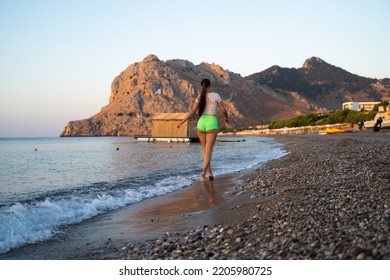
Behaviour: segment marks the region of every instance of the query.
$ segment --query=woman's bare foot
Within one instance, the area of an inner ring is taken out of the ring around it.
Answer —
[[[210,181],[214,180],[214,177],[210,167],[209,165],[208,172],[208,176]]]
[[[206,181],[205,174],[203,171],[200,175],[200,180],[201,182],[205,182]]]

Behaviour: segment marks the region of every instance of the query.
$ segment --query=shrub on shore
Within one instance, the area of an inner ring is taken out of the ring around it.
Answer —
[[[370,112],[359,112],[346,109],[347,110],[341,110],[328,114],[318,115],[313,113],[305,115],[295,117],[290,119],[284,120],[279,120],[272,122],[269,126],[270,129],[275,129],[287,127],[297,127],[308,126],[321,125],[341,123],[349,123],[354,124],[358,123],[362,119],[368,120],[373,118],[372,113]]]

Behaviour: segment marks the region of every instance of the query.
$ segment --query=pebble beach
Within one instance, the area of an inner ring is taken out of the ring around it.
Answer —
[[[132,242],[120,249],[121,259],[166,259],[170,260],[181,259],[240,259],[247,260],[266,259],[270,260],[313,259],[326,260],[365,259],[390,259],[390,131],[384,130],[376,133],[369,131],[358,132],[335,135],[303,135],[275,136],[276,140],[284,144],[288,154],[280,159],[270,161],[262,167],[251,171],[244,183],[225,188],[223,194],[227,202],[211,210],[218,219],[218,223],[211,225],[201,225],[189,231],[163,234],[151,240]]]

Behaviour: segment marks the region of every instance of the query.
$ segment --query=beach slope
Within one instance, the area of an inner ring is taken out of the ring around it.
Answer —
[[[259,169],[254,171],[245,182],[225,189],[223,194],[227,201],[210,210],[217,224],[200,226],[190,231],[166,234],[144,242],[132,242],[120,250],[121,258],[128,259],[390,259],[390,161],[389,154],[390,132],[383,131],[379,133],[365,132],[342,135],[310,135],[276,136],[277,140],[285,144],[289,154],[280,159],[271,161]]]

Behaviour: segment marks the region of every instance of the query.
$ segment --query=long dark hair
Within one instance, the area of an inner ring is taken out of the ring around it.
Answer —
[[[200,116],[202,115],[206,105],[206,90],[211,84],[210,80],[208,79],[203,79],[201,82],[201,91],[199,105],[198,111],[198,115]]]

